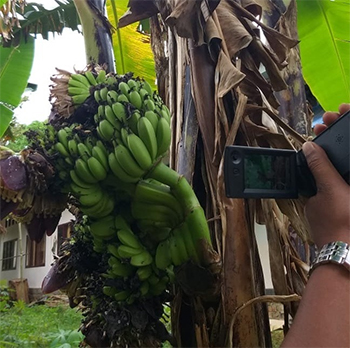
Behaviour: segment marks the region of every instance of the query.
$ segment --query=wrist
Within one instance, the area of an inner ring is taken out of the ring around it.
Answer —
[[[335,233],[330,234],[329,231],[328,231],[323,234],[318,234],[319,236],[313,240],[316,246],[318,251],[325,245],[336,241],[341,241],[346,243],[350,245],[350,228],[345,228],[347,229],[340,230]]]

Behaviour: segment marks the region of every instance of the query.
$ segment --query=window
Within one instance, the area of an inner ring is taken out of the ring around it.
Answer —
[[[13,240],[12,240],[4,242],[3,245],[2,269],[3,271],[16,269],[16,267],[17,239]]]
[[[60,248],[64,241],[71,236],[72,223],[70,222],[68,223],[62,224],[58,226],[58,235],[57,254],[60,255],[61,255]]]
[[[32,267],[38,267],[45,266],[45,258],[46,236],[44,236],[40,242],[41,243],[36,243],[35,241],[29,240],[31,239],[27,236],[26,257],[26,266],[27,268]]]

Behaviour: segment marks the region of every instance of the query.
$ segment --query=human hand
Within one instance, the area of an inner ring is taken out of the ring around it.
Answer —
[[[316,124],[314,128],[314,131],[316,135],[318,135],[323,131],[341,116],[341,115],[350,110],[350,104],[341,104],[339,107],[339,113],[329,111],[324,113],[323,118],[323,124]]]
[[[308,142],[303,145],[303,151],[305,155],[310,169],[316,181],[317,189],[317,194],[308,200],[305,207],[305,212],[311,228],[311,235],[316,245],[320,248],[325,244],[338,240],[346,242],[350,244],[350,187],[340,175],[331,163],[323,149],[315,143]],[[315,131],[316,135],[320,134],[323,130],[338,118],[342,114],[350,109],[350,104],[342,104],[339,108],[339,114],[334,112],[326,112],[323,117],[324,125],[319,125],[315,126]]]

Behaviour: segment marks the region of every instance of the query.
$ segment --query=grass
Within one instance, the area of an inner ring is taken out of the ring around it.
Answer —
[[[18,301],[13,307],[7,308],[0,313],[0,348],[26,347],[31,348],[56,348],[61,347],[64,343],[67,348],[78,347],[77,337],[82,340],[82,334],[78,335],[74,332],[79,328],[81,319],[81,314],[74,309],[67,308],[62,306],[54,307],[49,307],[44,305],[40,305],[29,307]]]
[[[37,348],[79,348],[79,342],[83,337],[81,334],[77,336],[76,331],[79,327],[82,316],[76,309],[72,309],[65,306],[49,307],[45,305],[40,305],[29,307],[22,302],[17,302],[13,307],[0,310],[0,348],[16,348],[20,347]],[[276,330],[272,332],[272,348],[279,348],[283,339],[283,330]]]

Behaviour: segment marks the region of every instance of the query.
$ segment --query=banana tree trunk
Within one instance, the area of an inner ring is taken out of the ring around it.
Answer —
[[[84,37],[86,57],[87,64],[95,63],[106,66],[106,71],[115,72],[115,65],[111,35],[111,26],[105,16],[105,0],[74,0],[74,3],[79,16],[82,27]]]
[[[300,62],[295,29],[295,0],[290,1],[284,14],[280,13],[273,20],[273,25],[279,21],[280,25],[272,29],[272,19],[265,24],[256,19],[264,15],[266,19],[271,8],[275,8],[274,17],[278,13],[271,0],[260,2],[227,0],[202,2],[198,1],[149,1],[146,7],[142,2],[130,0],[130,10],[118,21],[121,27],[142,19],[152,17],[152,45],[156,62],[159,92],[167,102],[172,114],[172,146],[170,156],[170,165],[186,177],[194,188],[201,204],[205,208],[214,246],[222,262],[222,268],[217,261],[203,271],[201,284],[191,284],[182,271],[177,274],[180,284],[172,304],[172,316],[173,332],[179,346],[195,347],[236,346],[249,346],[260,347],[271,346],[266,301],[297,302],[306,281],[304,267],[289,237],[289,230],[293,229],[306,241],[308,234],[302,211],[302,202],[289,201],[279,202],[272,200],[252,201],[227,199],[224,190],[223,165],[223,153],[226,145],[234,144],[288,148],[299,148],[304,140],[293,128],[305,134],[308,129],[308,117],[300,71]],[[279,296],[266,297],[261,265],[257,249],[254,230],[256,221],[266,225],[270,244],[270,257],[272,261],[274,289]],[[167,44],[168,66],[164,62],[164,36]],[[256,24],[260,27],[268,42],[262,42]],[[268,80],[259,71],[260,64],[265,67]],[[294,314],[296,309],[288,308],[288,313]],[[289,105],[287,97],[295,96]],[[299,110],[298,114],[290,114],[293,109]],[[157,17],[157,13],[161,13],[162,21]],[[283,266],[288,270],[286,275]]]

